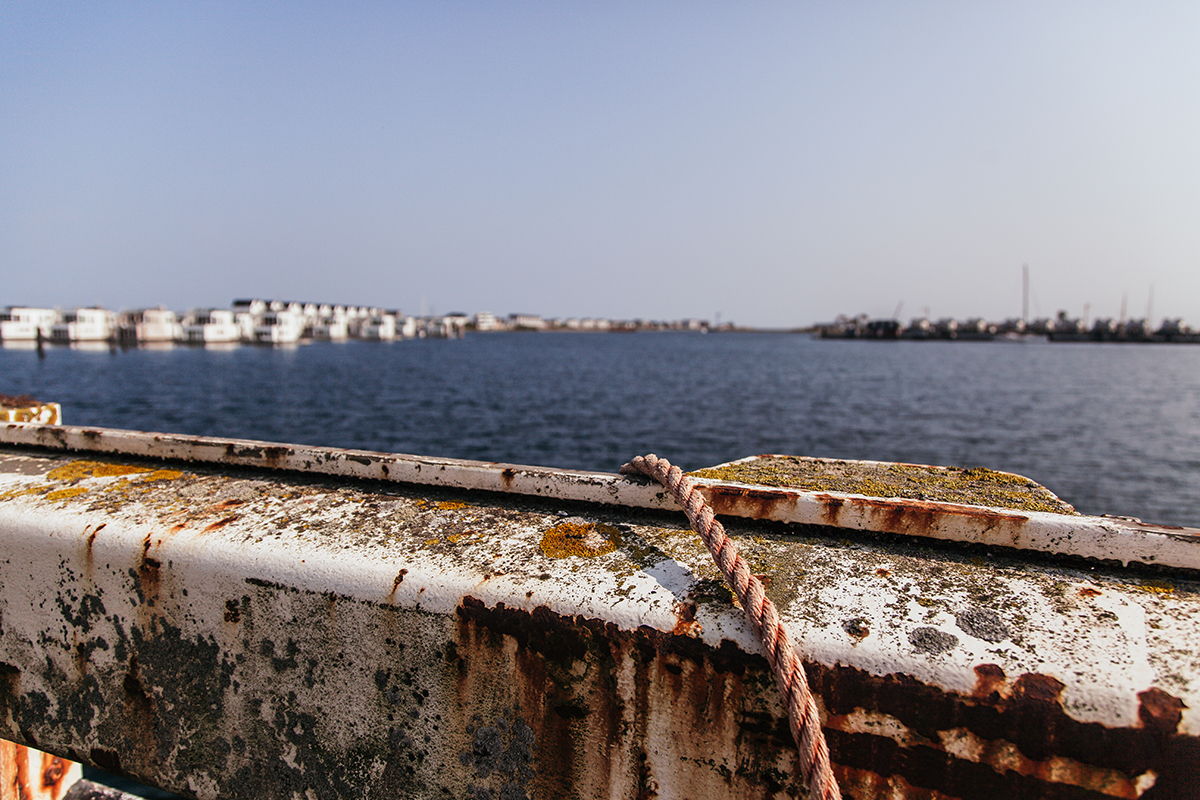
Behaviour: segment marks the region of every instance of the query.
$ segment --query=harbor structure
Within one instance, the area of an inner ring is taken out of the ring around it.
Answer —
[[[234,310],[210,308],[194,310],[186,315],[183,322],[184,342],[191,344],[216,344],[237,343],[243,339],[245,329],[236,321]]]
[[[305,328],[303,309],[296,304],[291,306],[269,311],[261,315],[255,322],[253,330],[253,341],[262,344],[295,344],[300,340]]]
[[[7,342],[47,340],[51,338],[52,329],[59,317],[58,312],[52,309],[16,306],[9,306],[0,313],[0,341]]]
[[[117,339],[121,344],[171,343],[180,341],[183,337],[183,327],[175,312],[160,306],[153,308],[148,308],[122,312],[117,315]]]
[[[51,329],[51,340],[57,343],[102,343],[110,341],[114,336],[116,328],[116,314],[110,310],[94,307],[76,309],[62,313]]]
[[[0,602],[0,738],[46,752],[33,774],[50,786],[75,779],[71,759],[194,797],[702,797],[716,800],[802,796],[801,768],[762,645],[675,501],[657,485],[631,476],[251,441],[16,423],[0,426]],[[692,478],[764,585],[796,643],[843,798],[885,797],[1191,798],[1200,779],[1200,641],[1200,531],[1080,515],[1026,478],[984,471],[763,455],[699,471]]]

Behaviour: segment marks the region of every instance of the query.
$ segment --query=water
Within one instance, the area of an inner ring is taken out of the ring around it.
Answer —
[[[800,335],[761,333],[699,335],[688,333],[584,334],[497,333],[468,335],[464,340],[322,343],[285,349],[256,348],[94,351],[50,347],[42,360],[31,350],[0,349],[0,392],[60,401],[68,424],[222,436],[607,471],[638,454],[654,452],[689,470],[763,452],[982,467],[1018,472],[1039,481],[1084,512],[1120,514],[1166,524],[1200,526],[1200,347],[1160,345],[821,341]]]

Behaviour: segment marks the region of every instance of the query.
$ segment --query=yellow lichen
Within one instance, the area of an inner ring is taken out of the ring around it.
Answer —
[[[47,491],[47,487],[31,487],[29,488],[12,490],[0,495],[0,500],[6,500],[18,497],[39,494],[43,494]]]
[[[1162,581],[1155,581],[1150,583],[1144,584],[1139,587],[1144,592],[1160,594],[1172,594],[1175,588],[1172,584]]]
[[[158,469],[145,476],[144,481],[165,480],[175,480],[183,476],[183,472],[176,470]]]
[[[568,519],[552,527],[545,532],[541,541],[541,550],[548,558],[565,558],[571,556],[594,557],[610,553],[619,546],[619,531],[614,526],[600,523],[591,523],[576,519]]]
[[[441,510],[458,510],[469,507],[466,503],[455,501],[440,501],[436,503],[436,507]]]
[[[128,465],[116,464],[83,460],[76,460],[50,471],[46,476],[48,480],[58,480],[67,481],[93,477],[110,477],[153,472],[153,468]]]
[[[44,495],[47,499],[52,501],[63,500],[86,493],[88,490],[84,487],[76,486],[48,492]]]

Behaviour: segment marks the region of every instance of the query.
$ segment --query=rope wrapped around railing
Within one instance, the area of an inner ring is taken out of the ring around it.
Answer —
[[[787,708],[790,728],[799,752],[803,776],[809,787],[810,797],[820,800],[834,800],[842,796],[832,772],[829,753],[814,700],[800,659],[772,601],[766,597],[762,582],[750,572],[748,564],[740,555],[691,479],[665,459],[650,454],[634,458],[620,469],[621,474],[641,474],[656,480],[668,489],[683,508],[693,530],[699,534],[743,607],[755,633],[761,640]]]

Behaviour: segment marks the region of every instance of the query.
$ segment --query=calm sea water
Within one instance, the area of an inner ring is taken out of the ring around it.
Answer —
[[[823,341],[788,333],[494,334],[469,335],[463,340],[321,343],[283,349],[260,348],[99,351],[50,348],[42,359],[31,350],[0,349],[0,391],[62,402],[66,423],[232,437],[609,471],[635,455],[654,452],[689,470],[753,454],[772,453],[986,467],[1020,473],[1041,482],[1083,512],[1121,514],[1159,523],[1200,526],[1200,347],[1160,345]]]

